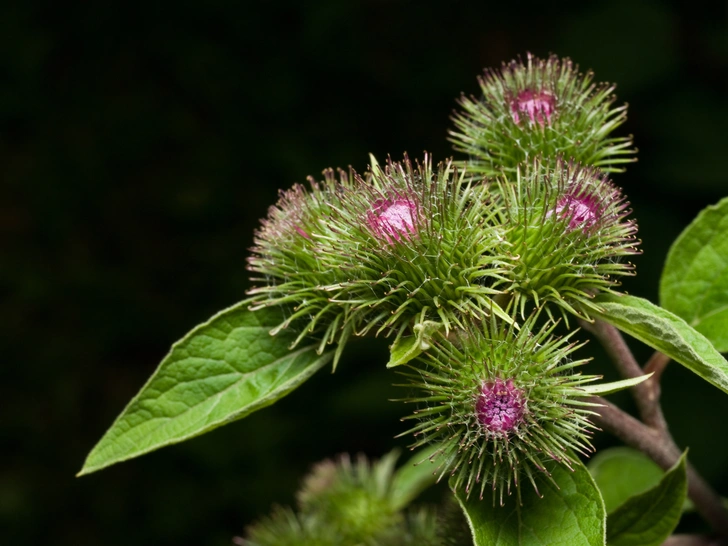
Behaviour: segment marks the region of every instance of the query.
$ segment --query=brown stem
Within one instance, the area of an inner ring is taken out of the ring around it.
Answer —
[[[656,350],[643,368],[644,373],[652,373],[654,374],[652,378],[655,382],[659,383],[661,376],[670,360],[670,357]]]
[[[600,342],[620,373],[625,378],[634,378],[641,377],[645,373],[637,362],[621,334],[614,326],[596,319],[592,325],[582,320],[582,326],[593,334]],[[667,424],[659,404],[660,390],[658,375],[640,383],[631,389],[636,404],[642,420],[649,426],[662,431],[667,431]]]
[[[601,397],[592,397],[591,401],[602,406],[595,410],[600,415],[595,420],[597,425],[612,433],[628,445],[645,453],[651,458],[662,468],[666,470],[672,467],[680,457],[680,450],[667,431],[650,427],[631,416]],[[694,502],[696,509],[715,531],[728,541],[728,512],[717,494],[695,469],[689,463],[687,467],[688,487],[688,496]]]

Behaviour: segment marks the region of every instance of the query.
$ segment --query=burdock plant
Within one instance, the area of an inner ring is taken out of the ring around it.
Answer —
[[[559,159],[549,161],[538,158],[520,166],[514,178],[499,177],[498,181],[497,202],[504,234],[499,252],[508,264],[506,279],[495,284],[511,297],[514,309],[524,316],[527,302],[531,302],[538,308],[543,304],[546,311],[551,313],[551,304],[558,305],[567,318],[569,313],[589,319],[583,310],[599,307],[592,301],[598,293],[611,292],[619,283],[620,277],[634,274],[634,266],[628,259],[637,254],[636,223],[627,217],[631,211],[620,189],[613,185],[602,171]]]
[[[463,163],[473,172],[494,175],[504,170],[512,174],[520,164],[537,156],[550,157],[563,156],[574,159],[585,165],[598,167],[607,172],[620,171],[623,164],[634,161],[634,150],[631,137],[612,136],[613,131],[626,121],[627,105],[615,106],[614,86],[606,83],[593,84],[593,74],[580,72],[570,59],[561,59],[553,55],[541,60],[528,53],[525,64],[520,59],[503,64],[500,70],[489,69],[478,79],[482,96],[460,97],[460,109],[453,115],[454,127],[449,133],[455,149],[469,155]]]
[[[294,346],[309,335],[320,335],[319,353],[330,343],[339,343],[338,355],[350,335],[382,334],[399,338],[428,322],[441,324],[446,332],[495,313],[508,318],[491,297],[500,292],[492,287],[503,280],[507,266],[496,250],[503,235],[487,187],[470,181],[448,161],[433,168],[431,159],[427,154],[421,163],[406,158],[401,162],[388,161],[382,170],[376,163],[366,175],[325,170],[323,183],[310,179],[310,191],[298,186],[282,194],[278,204],[272,208],[257,234],[249,264],[256,287],[250,290],[252,309],[282,305],[289,310],[279,328],[293,326],[297,336]]]
[[[432,444],[439,446],[431,458],[436,464],[437,477],[451,476],[450,483],[454,489],[463,489],[467,498],[474,492],[481,500],[487,491],[501,506],[505,497],[515,490],[520,498],[520,484],[525,481],[538,492],[537,474],[542,473],[548,478],[547,466],[552,460],[570,467],[579,464],[576,451],[588,456],[592,449],[588,436],[594,427],[589,418],[594,413],[587,384],[601,377],[579,373],[574,370],[587,361],[569,359],[569,355],[578,348],[578,344],[553,336],[554,322],[538,328],[533,315],[519,328],[490,320],[462,331],[450,339],[441,337],[421,359],[423,363],[405,374],[416,392],[407,402],[418,402],[420,406],[411,417],[420,421],[409,431],[417,437],[414,447]]]
[[[435,511],[427,507],[403,509],[408,500],[399,486],[406,477],[407,467],[394,471],[398,452],[390,452],[378,461],[371,462],[361,454],[354,461],[347,455],[318,463],[305,478],[297,494],[297,510],[279,507],[268,517],[249,527],[245,538],[236,538],[235,543],[244,546],[288,546],[293,545],[336,546],[342,544],[358,544],[365,546],[436,546],[442,543]]]
[[[252,284],[246,298],[200,325],[180,340],[89,455],[80,474],[86,474],[170,444],[192,438],[276,402],[330,362],[335,368],[350,337],[382,336],[391,339],[389,362],[407,379],[403,399],[414,406],[402,436],[414,435],[412,460],[395,472],[393,454],[376,463],[345,457],[319,465],[304,483],[296,510],[280,507],[234,541],[247,546],[314,545],[579,544],[661,544],[677,526],[687,495],[721,541],[728,541],[728,515],[719,497],[687,462],[670,434],[659,403],[659,378],[671,358],[728,393],[728,364],[718,351],[728,351],[727,281],[717,272],[728,258],[728,199],[704,211],[672,246],[660,284],[661,307],[620,291],[620,279],[635,273],[637,227],[621,189],[607,177],[633,158],[632,138],[614,133],[626,121],[626,106],[614,106],[613,86],[593,83],[592,73],[581,74],[571,61],[552,56],[544,60],[528,55],[526,62],[514,61],[480,78],[481,98],[462,98],[450,139],[468,158],[434,163],[432,158],[371,161],[368,170],[326,170],[321,178],[282,192],[257,231],[248,261]],[[583,461],[593,452],[591,437],[601,429],[610,432],[665,470],[660,479],[638,489],[627,466],[638,460],[634,451],[598,453],[588,470]],[[623,379],[605,384],[591,369],[586,333],[599,340]],[[449,492],[441,506],[410,507],[417,494],[437,481],[447,482]],[[638,365],[619,329],[657,350],[644,366]],[[633,393],[639,420],[602,398],[623,388]],[[619,472],[604,470],[617,463]]]

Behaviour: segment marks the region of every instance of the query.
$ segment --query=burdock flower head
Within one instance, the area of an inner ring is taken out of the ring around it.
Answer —
[[[520,169],[514,181],[501,180],[496,194],[502,206],[498,206],[505,229],[501,253],[511,264],[507,274],[508,280],[497,285],[511,295],[511,305],[524,316],[528,300],[537,306],[544,302],[557,304],[563,311],[581,316],[583,307],[590,307],[594,296],[601,291],[609,291],[618,284],[618,277],[633,274],[633,264],[621,260],[638,253],[635,221],[626,219],[630,212],[627,202],[619,189],[611,183],[601,171],[562,161],[542,161],[538,159]]]
[[[261,227],[255,232],[255,244],[248,259],[248,269],[255,274],[250,278],[255,287],[249,291],[252,310],[275,306],[284,310],[287,318],[272,333],[294,324],[299,327],[301,335],[294,344],[298,343],[306,333],[315,333],[323,336],[322,346],[342,336],[349,336],[352,329],[342,332],[341,327],[350,310],[330,301],[331,289],[347,279],[341,270],[328,268],[321,260],[321,254],[324,250],[321,240],[326,234],[324,221],[340,201],[342,194],[354,185],[354,173],[339,171],[339,179],[330,169],[321,183],[310,179],[310,190],[299,184],[286,191],[281,191],[278,202],[269,208],[268,217],[261,221]]]
[[[470,327],[454,336],[442,336],[423,358],[424,367],[403,373],[412,380],[406,386],[417,388],[412,399],[421,405],[409,418],[419,421],[410,431],[417,437],[414,447],[436,442],[441,446],[433,457],[440,478],[450,474],[450,486],[483,497],[488,493],[499,504],[523,483],[528,482],[538,491],[538,473],[548,476],[547,463],[553,460],[569,467],[575,459],[574,452],[589,453],[592,449],[589,441],[591,406],[584,398],[588,394],[580,387],[598,378],[573,372],[585,360],[571,361],[568,357],[579,345],[552,335],[555,323],[539,329],[533,316],[518,328],[487,319],[480,327]]]
[[[454,169],[449,161],[434,168],[428,154],[422,163],[413,163],[406,155],[403,162],[388,162],[382,169],[376,164],[364,177],[352,171],[336,176],[332,170],[325,171],[322,183],[310,179],[311,190],[298,186],[283,194],[257,233],[248,268],[258,274],[253,280],[258,285],[250,291],[254,308],[280,304],[289,310],[288,318],[280,327],[295,326],[300,330],[299,340],[309,334],[321,336],[321,345],[345,340],[350,335],[378,334],[402,336],[424,321],[439,323],[446,332],[473,318],[483,319],[493,312],[506,316],[492,300],[495,282],[504,282],[505,262],[492,252],[501,242],[501,228],[493,222],[497,215],[485,185],[465,182],[463,173]]]
[[[482,97],[463,97],[459,100],[461,108],[453,117],[455,128],[449,132],[455,149],[470,155],[465,163],[469,171],[493,175],[503,170],[513,172],[518,164],[537,155],[570,157],[583,164],[602,168],[605,172],[622,170],[619,165],[634,161],[631,137],[610,137],[611,132],[626,121],[626,105],[614,107],[613,86],[605,83],[593,84],[593,73],[581,74],[571,60],[551,56],[547,59],[539,59],[528,53],[525,65],[520,59],[503,65],[500,70],[487,70],[479,80]]]
[[[391,452],[378,461],[371,462],[361,455],[354,461],[347,455],[317,464],[305,480],[297,495],[298,511],[278,507],[270,516],[247,528],[246,538],[236,539],[236,543],[245,546],[437,546],[445,544],[440,536],[436,514],[429,508],[404,508],[409,499],[403,501],[399,473],[393,470],[398,454]]]

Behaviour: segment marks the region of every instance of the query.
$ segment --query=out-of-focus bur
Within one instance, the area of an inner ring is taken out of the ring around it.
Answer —
[[[305,479],[297,495],[298,510],[278,507],[267,517],[248,527],[245,538],[236,538],[235,543],[245,546],[444,546],[435,511],[429,507],[403,507],[398,505],[395,493],[394,468],[397,457],[397,452],[391,452],[379,460],[371,462],[361,454],[353,462],[348,455],[343,455],[334,460],[326,460],[316,465]]]
[[[593,405],[585,400],[588,395],[582,386],[599,378],[573,371],[586,360],[571,361],[568,356],[581,345],[570,341],[570,335],[560,338],[553,335],[555,322],[543,327],[537,326],[537,317],[532,315],[518,328],[496,320],[487,320],[448,337],[441,336],[430,351],[422,357],[422,366],[412,367],[403,373],[410,381],[404,386],[415,389],[411,396],[402,400],[418,404],[418,410],[404,419],[416,419],[418,423],[404,434],[414,433],[416,440],[412,448],[431,443],[441,444],[432,458],[441,477],[450,475],[450,486],[482,497],[492,494],[493,501],[501,504],[515,490],[520,497],[520,485],[526,481],[538,491],[538,474],[548,475],[548,461],[555,461],[570,467],[575,460],[575,451],[586,455],[593,450],[589,440]]]
[[[615,108],[614,86],[606,83],[594,84],[592,72],[582,74],[569,58],[561,59],[553,55],[545,59],[536,58],[529,53],[524,64],[520,59],[503,65],[500,70],[488,70],[478,79],[482,93],[481,98],[461,96],[459,109],[453,116],[454,127],[449,134],[456,150],[467,154],[469,158],[461,163],[471,172],[494,175],[503,171],[513,173],[519,163],[529,160],[536,156],[555,157],[559,155],[608,172],[622,171],[624,164],[635,161],[632,137],[612,137],[612,132],[626,121],[627,104]]]

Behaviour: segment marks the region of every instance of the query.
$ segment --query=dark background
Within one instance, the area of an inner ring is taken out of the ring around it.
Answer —
[[[629,121],[620,134],[634,133],[641,161],[614,178],[631,198],[646,253],[636,260],[640,275],[624,284],[629,292],[657,301],[657,282],[669,244],[699,210],[728,194],[726,163],[728,148],[728,42],[726,4],[617,0],[605,3],[356,1],[254,2],[217,0],[208,2],[144,3],[26,3],[3,7],[0,19],[0,198],[2,335],[0,378],[0,539],[4,544],[223,545],[275,502],[288,503],[301,476],[314,461],[345,450],[377,456],[409,439],[392,440],[407,409],[389,399],[399,395],[384,367],[386,343],[353,342],[335,376],[323,371],[279,404],[205,436],[79,479],[74,478],[89,450],[154,369],[172,342],[219,310],[243,298],[247,285],[245,260],[257,222],[282,189],[331,165],[365,169],[368,153],[417,156],[425,149],[441,160],[452,153],[445,138],[457,95],[477,92],[476,74],[526,52],[567,55],[602,80],[617,82],[619,99],[630,103]],[[679,444],[691,447],[690,457],[723,494],[728,496],[728,398],[675,364],[667,370],[663,404]],[[603,433],[595,438],[599,447],[612,441]],[[641,359],[650,352],[638,346]]]

